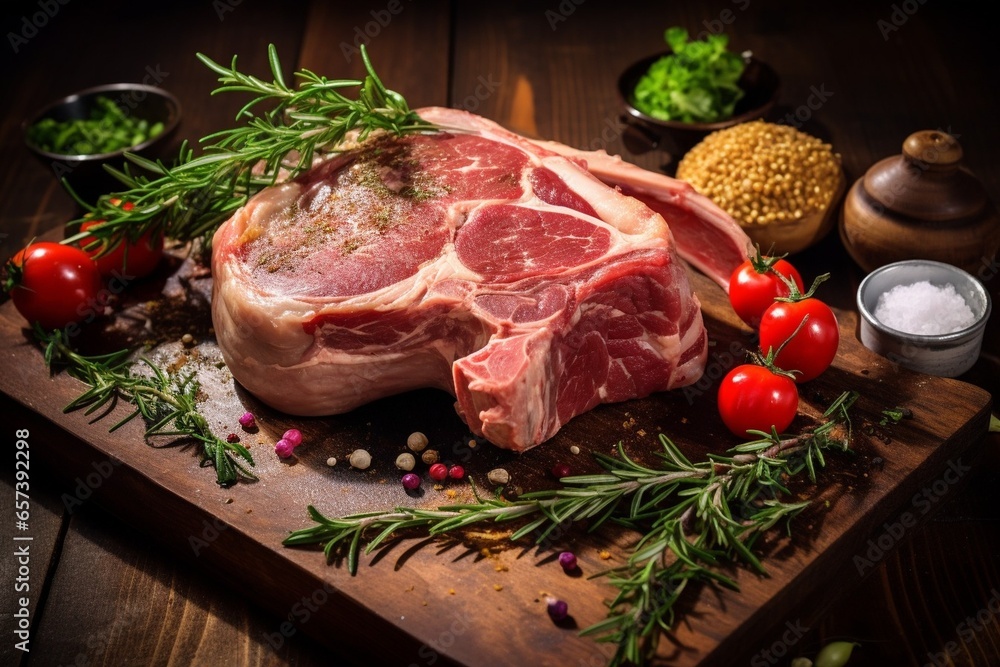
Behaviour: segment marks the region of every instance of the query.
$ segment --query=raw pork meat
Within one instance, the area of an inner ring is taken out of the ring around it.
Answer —
[[[216,232],[213,253],[213,317],[220,348],[235,378],[262,401],[293,415],[337,414],[384,396],[421,387],[437,387],[455,394],[457,411],[472,431],[501,447],[522,451],[549,439],[571,418],[604,402],[622,401],[696,382],[703,371],[708,343],[699,308],[664,218],[642,202],[606,185],[581,167],[580,157],[567,158],[467,112],[434,108],[420,113],[448,131],[374,140],[320,164],[293,181],[262,190]],[[685,201],[702,204],[692,190]]]
[[[697,195],[690,184],[659,173],[648,171],[603,151],[581,151],[557,142],[535,142],[540,146],[576,160],[600,180],[626,194],[642,201],[666,220],[675,239],[678,254],[728,291],[729,279],[734,269],[747,258],[751,243],[745,233],[728,214],[706,197]]]

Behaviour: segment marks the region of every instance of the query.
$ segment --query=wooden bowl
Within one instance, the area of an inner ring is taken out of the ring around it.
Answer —
[[[667,121],[655,118],[636,108],[633,103],[633,93],[638,82],[654,62],[673,52],[668,50],[642,59],[631,64],[620,75],[618,81],[618,94],[625,108],[625,120],[639,128],[659,146],[678,158],[712,132],[751,120],[765,117],[776,103],[780,84],[780,80],[775,70],[765,63],[751,56],[746,58],[746,66],[738,84],[745,94],[737,103],[732,116],[725,120],[707,123],[695,122]]]
[[[763,250],[771,249],[770,254],[791,254],[799,252],[817,243],[831,231],[836,220],[834,213],[846,188],[846,178],[842,172],[829,203],[825,209],[796,220],[771,223],[764,225],[740,225],[748,237]]]
[[[879,161],[854,183],[846,197],[840,221],[840,235],[847,250],[856,263],[868,272],[886,264],[912,259],[925,259],[948,263],[975,274],[995,259],[1000,251],[1000,212],[987,195],[984,186],[970,171],[961,165],[963,150],[955,138],[938,130],[924,130],[911,135],[904,141],[902,153]]]

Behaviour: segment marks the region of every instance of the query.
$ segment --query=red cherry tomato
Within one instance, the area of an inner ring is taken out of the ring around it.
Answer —
[[[107,253],[100,255],[101,247],[97,245],[85,251],[96,262],[101,274],[107,277],[116,273],[126,278],[139,278],[151,274],[157,266],[163,254],[163,233],[154,234],[150,231],[143,235],[133,244],[124,239]],[[85,231],[104,222],[103,220],[91,220],[81,224],[81,231]],[[85,248],[96,239],[92,235],[80,240],[80,246]]]
[[[766,258],[748,259],[733,272],[729,285],[729,299],[734,310],[744,322],[753,327],[757,327],[765,310],[773,304],[776,297],[787,297],[790,291],[775,272],[794,281],[800,292],[804,291],[804,284],[798,271],[788,262],[782,259],[774,260]]]
[[[80,240],[80,245],[97,263],[102,275],[109,276],[117,273],[127,278],[137,278],[146,276],[156,268],[163,254],[163,233],[154,234],[150,231],[143,235],[134,243],[124,240],[120,242],[107,253],[101,254],[101,245],[95,245],[91,248],[86,247],[97,239],[91,235]],[[85,221],[81,226],[81,232],[106,222],[100,219]],[[126,211],[131,211],[135,207],[132,202],[126,201],[120,207]],[[109,202],[116,206],[120,204],[120,200],[113,198]]]
[[[780,433],[786,430],[796,416],[799,398],[797,386],[793,380],[766,367],[753,364],[743,364],[731,370],[721,382],[718,394],[718,406],[720,415],[727,428],[738,437],[747,437],[749,429],[770,432],[773,426]]]
[[[97,300],[101,290],[101,278],[96,264],[87,254],[78,248],[53,242],[38,242],[30,245],[16,254],[9,263],[8,270],[14,281],[11,297],[18,311],[31,323],[37,322],[46,330],[55,329],[96,317],[102,310]]]
[[[816,298],[807,298],[797,302],[776,302],[764,312],[760,325],[760,348],[766,354],[769,349],[777,351],[782,344],[788,341],[774,359],[774,363],[778,368],[788,371],[800,371],[795,376],[795,382],[805,382],[817,377],[831,365],[839,346],[839,327],[835,314],[826,304]],[[805,324],[795,333],[805,318]]]

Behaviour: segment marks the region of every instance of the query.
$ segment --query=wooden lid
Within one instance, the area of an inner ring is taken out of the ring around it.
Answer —
[[[939,130],[924,130],[912,134],[904,141],[901,154],[881,160],[870,168],[863,179],[864,190],[887,210],[912,219],[916,222],[956,222],[977,217],[989,203],[984,187],[972,173],[961,165],[963,149],[954,136]]]

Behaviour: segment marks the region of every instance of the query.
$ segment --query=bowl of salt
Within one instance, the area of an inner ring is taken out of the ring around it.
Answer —
[[[860,339],[865,346],[893,362],[912,370],[942,377],[957,377],[970,369],[979,357],[986,324],[991,312],[991,302],[989,294],[980,281],[965,271],[949,264],[928,260],[907,260],[886,265],[870,273],[860,284],[856,300],[860,314]]]

